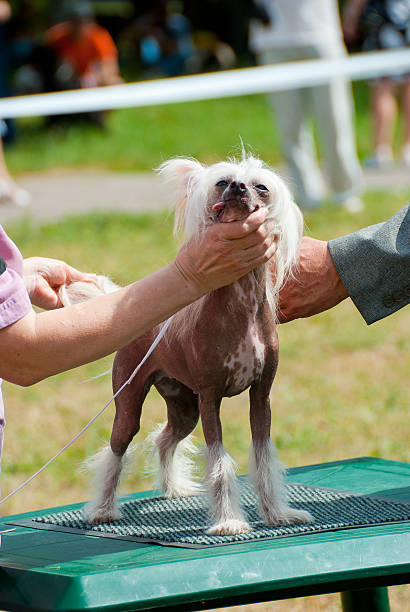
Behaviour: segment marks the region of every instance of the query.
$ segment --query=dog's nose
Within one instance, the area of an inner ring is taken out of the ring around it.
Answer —
[[[245,183],[241,182],[237,183],[236,181],[232,181],[230,185],[230,189],[235,192],[242,193],[246,192],[246,188],[247,190]]]

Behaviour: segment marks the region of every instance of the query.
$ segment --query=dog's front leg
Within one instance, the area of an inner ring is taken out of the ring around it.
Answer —
[[[252,437],[252,446],[250,456],[250,472],[253,483],[258,495],[260,511],[266,525],[301,523],[312,522],[312,517],[308,512],[292,508],[288,505],[284,477],[284,468],[277,456],[277,452],[274,444],[270,437],[270,430],[271,416],[269,396],[269,391],[261,382],[253,384],[250,390],[250,414]]]
[[[239,504],[239,495],[236,478],[234,461],[225,450],[222,443],[222,429],[219,414],[220,400],[211,399],[205,400],[201,398],[200,409],[203,430],[207,448],[207,485],[210,499],[213,524],[207,533],[215,535],[225,535],[242,533],[250,530]]]

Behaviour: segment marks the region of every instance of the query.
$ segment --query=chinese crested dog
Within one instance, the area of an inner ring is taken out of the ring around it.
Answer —
[[[266,525],[310,522],[312,518],[307,512],[290,507],[286,497],[283,470],[270,435],[271,419],[270,392],[278,364],[278,341],[275,323],[278,291],[296,264],[302,230],[302,216],[287,187],[280,177],[256,158],[244,154],[241,160],[221,162],[207,167],[192,159],[172,159],[161,165],[160,172],[174,187],[176,198],[175,228],[188,236],[201,232],[207,225],[244,219],[259,207],[268,207],[273,230],[277,235],[277,250],[273,260],[249,273],[232,284],[211,292],[175,315],[163,339],[132,381],[116,398],[116,413],[109,446],[96,455],[96,496],[84,507],[85,516],[90,523],[111,521],[121,517],[116,502],[116,493],[127,449],[139,430],[143,402],[152,384],[166,401],[168,422],[154,435],[158,458],[160,486],[168,497],[197,495],[201,489],[192,472],[192,465],[185,452],[188,438],[201,416],[206,448],[206,485],[212,518],[211,534],[235,534],[247,531],[250,527],[240,504],[234,461],[223,447],[220,407],[222,397],[232,397],[249,388],[252,443],[250,454],[250,477],[258,498],[260,514]],[[158,326],[117,352],[113,367],[113,390],[117,391],[149,349],[162,326]]]

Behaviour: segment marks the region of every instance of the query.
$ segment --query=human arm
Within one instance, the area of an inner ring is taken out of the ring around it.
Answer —
[[[11,176],[7,166],[4,154],[2,138],[0,134],[0,204],[10,202],[22,207],[28,206],[31,198],[27,191],[18,186]],[[1,119],[0,123],[2,123]],[[0,22],[1,24],[1,17]]]
[[[348,0],[345,4],[342,16],[342,25],[345,38],[347,42],[353,42],[359,37],[359,29],[360,19],[369,0]]]
[[[329,241],[329,251],[339,274],[351,298],[367,323],[370,324],[395,312],[410,302],[410,205],[408,204],[399,210],[395,215],[385,222],[368,227],[346,236]]]
[[[117,59],[107,59],[101,64],[100,71],[100,82],[104,85],[114,85],[124,83],[123,79],[120,74],[119,65]]]
[[[121,78],[118,60],[118,52],[115,44],[111,36],[108,31],[98,26],[93,28],[92,36],[92,40],[95,47],[95,51],[96,57],[94,62],[92,62],[89,68],[89,74],[87,78],[92,78],[95,82],[90,85],[113,85],[122,83],[123,79]]]
[[[0,2],[0,24],[9,20],[11,16],[11,7],[9,2],[2,0]]]
[[[246,221],[212,226],[182,247],[174,262],[151,275],[117,291],[74,306],[40,313],[30,312],[14,324],[0,330],[0,353],[8,358],[0,360],[0,376],[12,382],[25,386],[32,384],[46,377],[92,361],[114,352],[185,306],[212,290],[236,280],[257,266],[267,262],[273,254],[276,246],[263,222],[267,212],[261,209],[251,215]]]
[[[109,58],[100,61],[96,61],[91,64],[87,73],[81,76],[80,80],[82,87],[92,87],[112,85],[122,84],[124,81],[120,74],[118,60],[113,58]]]
[[[388,221],[360,230],[352,234],[326,242],[304,237],[302,242],[299,267],[294,278],[290,278],[280,293],[278,318],[282,322],[313,315],[328,309],[350,296],[366,322],[370,324],[400,309],[410,302],[410,221],[409,204],[401,209]]]

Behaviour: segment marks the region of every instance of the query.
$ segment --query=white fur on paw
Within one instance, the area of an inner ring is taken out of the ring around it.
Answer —
[[[267,525],[276,525],[280,524],[285,525],[297,524],[310,523],[314,521],[314,519],[310,513],[306,511],[293,508],[287,506],[274,512],[269,516],[264,518]]]
[[[234,535],[238,534],[245,533],[250,530],[250,526],[244,521],[236,519],[231,519],[216,524],[211,527],[207,532],[207,534],[212,535]]]
[[[197,496],[201,494],[203,490],[200,484],[194,481],[186,481],[179,483],[171,483],[164,489],[164,493],[165,497],[170,498],[184,497]]]
[[[123,517],[120,511],[117,507],[106,508],[108,507],[95,507],[93,503],[91,502],[84,506],[82,513],[84,520],[91,524],[100,524],[113,521],[118,520]]]

